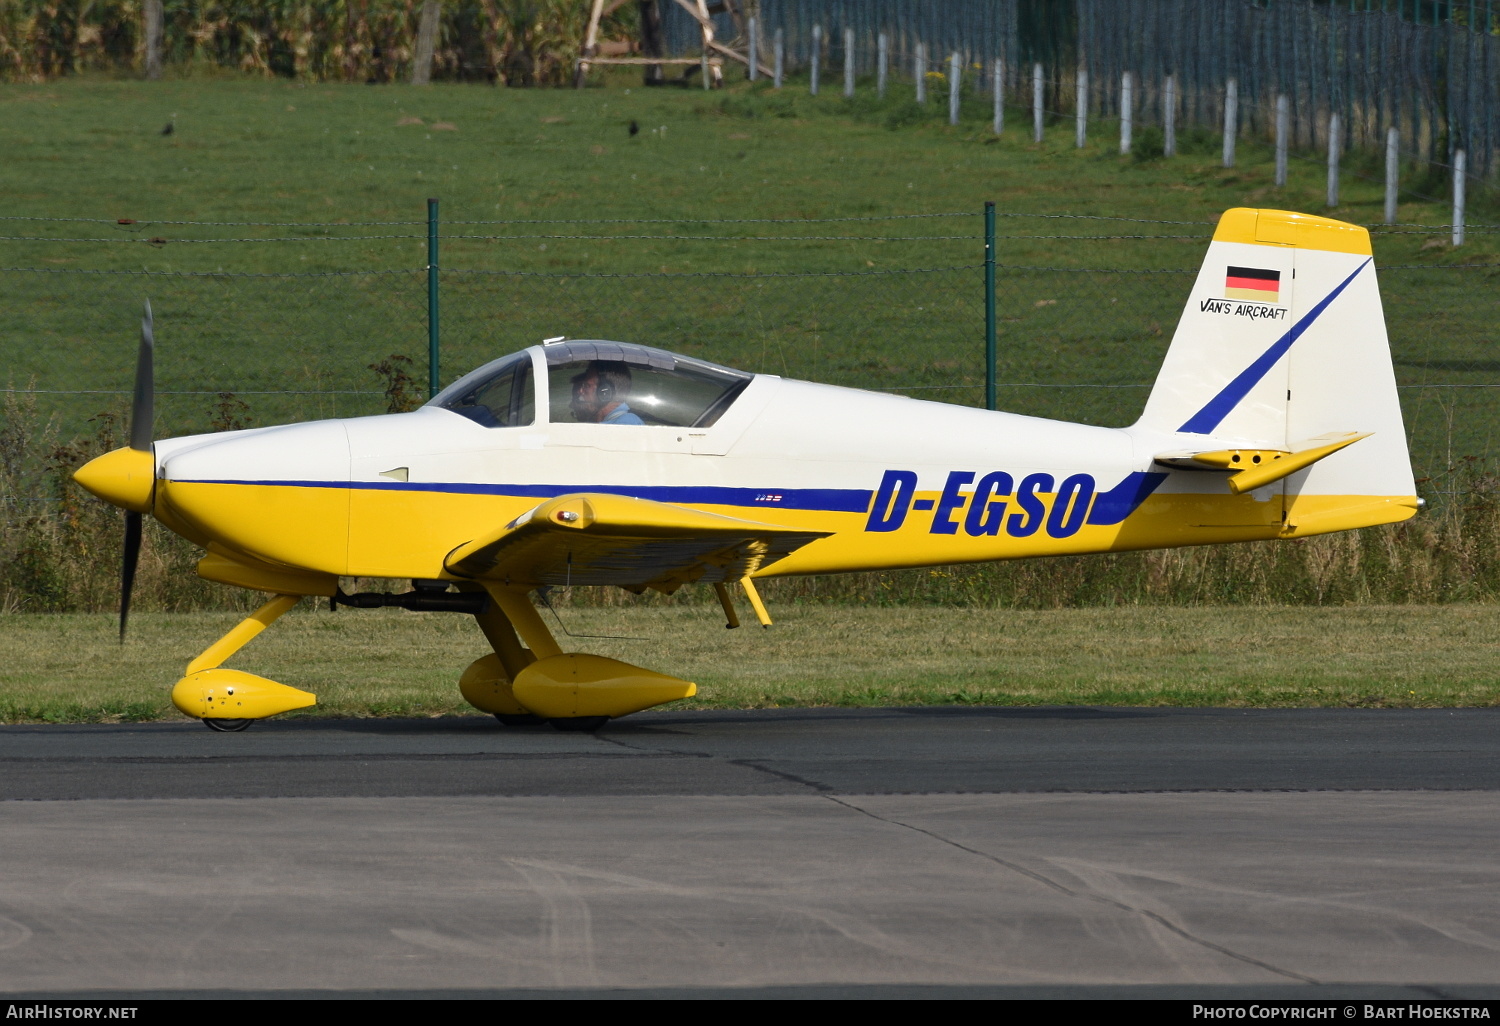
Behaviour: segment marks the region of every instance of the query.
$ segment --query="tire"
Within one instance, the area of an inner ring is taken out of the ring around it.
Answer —
[[[571,732],[593,732],[599,730],[610,718],[606,716],[584,716],[586,717],[554,718],[549,721],[554,728],[560,731]]]
[[[528,727],[545,725],[547,721],[543,718],[532,714],[509,714],[495,713],[495,718],[502,724],[508,727]]]
[[[232,719],[202,718],[203,724],[213,731],[220,732],[240,732],[248,728],[254,721],[250,719]]]

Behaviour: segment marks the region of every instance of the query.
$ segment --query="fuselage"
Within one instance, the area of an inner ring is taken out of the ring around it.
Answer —
[[[1281,487],[1230,496],[1221,475],[1172,470],[1153,464],[1153,455],[1182,441],[1168,434],[1065,423],[756,374],[708,427],[580,423],[546,402],[536,403],[530,424],[492,427],[434,404],[409,413],[307,423],[156,442],[157,480],[153,512],[169,528],[224,555],[341,576],[440,578],[447,554],[552,497],[580,492],[625,494],[769,524],[831,533],[760,571],[759,576],[828,573],[1275,537],[1282,523]],[[539,394],[547,395],[547,362],[537,346],[532,368]]]

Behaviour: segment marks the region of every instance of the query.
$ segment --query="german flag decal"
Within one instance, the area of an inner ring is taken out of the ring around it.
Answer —
[[[1279,302],[1279,288],[1280,272],[1275,270],[1230,266],[1227,270],[1225,289],[1225,298],[1229,299]]]

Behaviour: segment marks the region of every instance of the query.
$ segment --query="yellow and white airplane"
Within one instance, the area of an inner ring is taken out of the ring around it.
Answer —
[[[314,695],[221,664],[305,595],[346,603],[472,613],[493,649],[465,670],[459,685],[468,702],[510,724],[549,721],[561,729],[594,729],[608,719],[695,694],[695,684],[608,658],[563,652],[532,604],[529,592],[546,586],[607,585],[671,592],[694,581],[714,586],[730,626],[738,624],[728,587],[737,582],[762,625],[770,623],[754,579],[1315,535],[1407,519],[1418,509],[1368,233],[1357,225],[1277,210],[1233,209],[1222,216],[1141,420],[1112,430],[742,372],[638,344],[553,340],[481,366],[411,413],[315,422],[151,442],[151,333],[146,311],[130,446],[99,457],[76,472],[82,486],[128,512],[122,634],[144,513],[205,549],[200,576],[275,596],[191,663],[171,694],[178,709],[221,731],[315,703]],[[340,577],[412,579],[405,595],[342,594]]]

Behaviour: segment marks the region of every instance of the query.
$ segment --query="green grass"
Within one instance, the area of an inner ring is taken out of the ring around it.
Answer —
[[[632,273],[879,271],[978,264],[979,210],[992,198],[1004,213],[1069,213],[1208,222],[1230,205],[1268,205],[1323,212],[1323,166],[1315,159],[1295,160],[1287,188],[1273,186],[1270,150],[1248,139],[1233,170],[1219,167],[1216,140],[1188,132],[1180,158],[1137,160],[1113,153],[1114,124],[1097,121],[1089,147],[1073,149],[1071,122],[1054,126],[1040,147],[1026,137],[1030,121],[1013,110],[1003,138],[990,135],[986,102],[968,98],[962,125],[947,126],[941,101],[919,109],[895,89],[884,103],[865,90],[855,101],[741,84],[721,93],[640,87],[624,76],[589,91],[325,85],[214,77],[147,83],[82,78],[0,90],[5,213],[147,220],[134,228],[7,223],[7,235],[106,237],[106,243],[0,243],[0,267],[256,273],[383,269],[394,273],[374,278],[186,278],[0,273],[0,347],[9,380],[48,389],[124,389],[139,299],[151,295],[160,321],[159,387],[165,392],[236,391],[254,423],[380,411],[379,395],[258,395],[269,390],[379,390],[369,364],[393,352],[411,354],[425,380],[425,242],[418,238],[209,244],[191,238],[301,238],[322,229],[181,227],[160,221],[421,221],[429,195],[442,198],[444,378],[549,335],[628,337],[758,370],[973,403],[980,401],[983,303],[977,270],[853,278],[533,278],[459,272]],[[1207,227],[1001,219],[1001,235],[1188,233],[1192,239],[1092,241],[1001,238],[1001,381],[1131,386],[1106,389],[1004,388],[1004,409],[1120,425],[1135,417],[1166,347],[1190,277],[1076,273],[1078,268],[1197,268]],[[1400,380],[1406,385],[1494,383],[1500,236],[1477,234],[1458,252],[1430,234],[1380,236],[1379,263],[1427,268],[1388,272],[1383,279]],[[1406,391],[1404,398],[1420,474],[1437,473],[1458,455],[1489,455],[1500,410],[1494,388]],[[796,228],[759,225],[459,225],[484,219],[848,217],[971,210],[964,220],[853,223]],[[164,394],[158,409],[163,434],[206,429],[212,397]],[[1380,219],[1381,185],[1348,175],[1336,216],[1365,223]],[[69,433],[123,397],[90,395],[45,400]],[[688,237],[684,239],[457,239],[458,235],[610,234]],[[1403,220],[1444,223],[1445,204],[1410,201]],[[860,235],[841,241],[733,241],[728,235]],[[1479,188],[1472,220],[1498,220],[1489,189]],[[422,235],[421,224],[368,229],[371,235]],[[970,236],[959,240],[881,241],[876,235]],[[1439,268],[1463,261],[1496,265],[1457,273]],[[1076,269],[1043,275],[1016,269],[1037,266]],[[1348,166],[1375,170],[1356,154]],[[158,132],[175,115],[174,135]]]
[[[1438,707],[1489,706],[1500,703],[1500,606],[1384,607],[1121,608],[1038,612],[915,608],[883,609],[795,605],[775,609],[776,627],[727,631],[711,607],[563,609],[567,629],[578,635],[617,635],[631,640],[562,637],[564,647],[609,655],[697,681],[700,696],[678,705],[687,708],[850,706],[1090,704],[1253,707],[1286,706]],[[234,665],[317,693],[320,705],[298,716],[409,716],[471,714],[455,684],[462,667],[487,649],[469,617],[384,611],[291,613],[231,661]],[[127,644],[116,645],[113,617],[81,614],[0,616],[0,722],[88,722],[176,718],[167,696],[188,659],[235,621],[231,614],[137,615]]]

